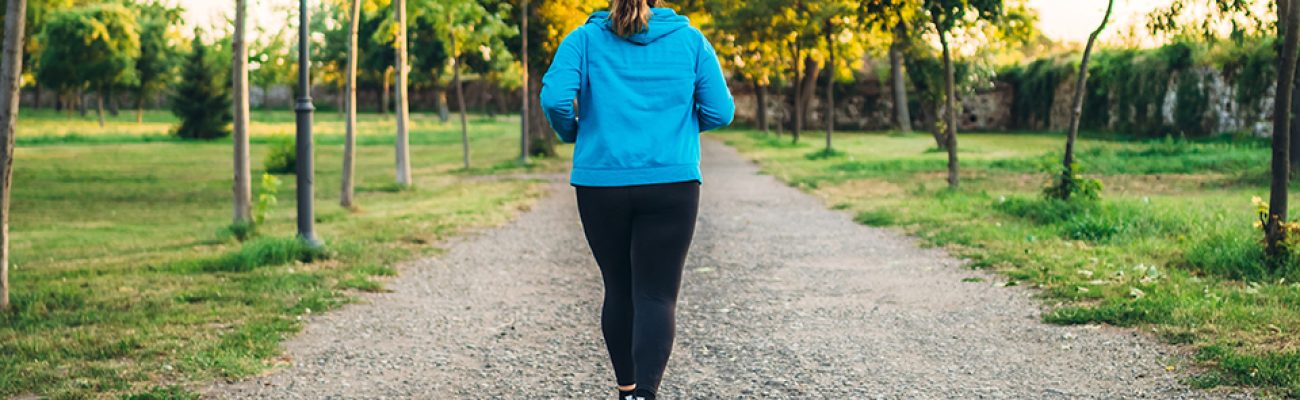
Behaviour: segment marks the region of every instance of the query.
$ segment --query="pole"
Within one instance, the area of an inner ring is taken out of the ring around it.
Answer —
[[[528,10],[529,0],[522,0],[521,15],[522,66],[522,71],[523,75],[521,92],[522,96],[521,125],[520,150],[520,159],[521,163],[528,164],[528,159],[530,108],[530,90],[529,75],[528,52]]]
[[[295,107],[296,117],[296,164],[297,225],[299,238],[313,248],[323,245],[316,237],[314,231],[313,190],[313,163],[312,120],[314,109],[310,95],[309,72],[310,66],[308,25],[310,12],[306,0],[300,0],[298,79],[298,95]]]

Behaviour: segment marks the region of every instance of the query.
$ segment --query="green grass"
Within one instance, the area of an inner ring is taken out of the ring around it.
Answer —
[[[1101,202],[1086,203],[1045,200],[1040,193],[1059,162],[1064,135],[1037,133],[978,133],[961,135],[962,187],[954,191],[946,187],[946,153],[936,152],[930,135],[852,132],[837,134],[835,156],[822,157],[820,139],[797,145],[751,131],[727,131],[715,135],[759,162],[765,172],[825,199],[827,206],[853,211],[858,222],[874,226],[894,226],[969,260],[972,268],[987,268],[1003,273],[1008,283],[1035,286],[1051,309],[1044,320],[1061,324],[1104,323],[1137,328],[1171,344],[1186,346],[1197,354],[1193,362],[1208,372],[1188,375],[1197,386],[1245,385],[1283,396],[1300,396],[1300,286],[1300,266],[1272,270],[1264,262],[1251,196],[1266,196],[1269,149],[1259,140],[1155,141],[1083,139],[1078,154],[1086,174],[1105,183]]]
[[[92,117],[70,119],[48,110],[23,110],[16,154],[11,224],[12,312],[0,313],[0,397],[38,395],[53,398],[79,398],[135,394],[131,398],[187,398],[187,389],[213,379],[246,376],[274,366],[280,342],[302,327],[299,317],[348,303],[356,291],[382,291],[383,277],[398,274],[397,262],[438,252],[437,242],[466,228],[502,223],[539,196],[543,182],[511,176],[519,172],[557,170],[558,160],[541,160],[526,166],[517,166],[517,118],[471,119],[473,169],[461,169],[459,125],[422,114],[413,116],[412,141],[413,188],[401,188],[393,183],[392,117],[361,115],[357,167],[357,210],[337,206],[341,160],[341,120],[333,113],[317,113],[317,232],[327,245],[324,252],[304,247],[294,237],[294,178],[281,175],[282,186],[257,237],[241,245],[226,232],[230,222],[230,140],[188,143],[165,136],[174,120],[164,112],[147,112],[144,124],[136,125],[133,114],[124,113],[101,130]],[[252,158],[255,192],[260,189],[261,166],[272,145],[293,132],[293,114],[286,112],[254,113]]]

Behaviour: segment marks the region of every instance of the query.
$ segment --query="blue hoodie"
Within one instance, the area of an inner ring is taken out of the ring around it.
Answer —
[[[585,25],[573,31],[563,40],[543,80],[541,104],[547,118],[561,141],[575,144],[570,184],[580,186],[628,186],[701,180],[699,133],[728,125],[733,120],[734,104],[714,49],[698,29],[691,27],[688,19],[667,8],[653,8],[647,29],[625,38],[614,33],[607,19],[609,13],[604,11],[593,13]],[[575,97],[579,106],[575,112],[573,103]]]

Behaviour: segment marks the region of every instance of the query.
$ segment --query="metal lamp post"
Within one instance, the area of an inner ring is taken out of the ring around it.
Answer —
[[[307,0],[300,0],[298,71],[298,95],[295,106],[296,118],[296,173],[297,225],[299,238],[311,247],[318,247],[322,245],[315,235],[314,229],[313,190],[314,170],[313,161],[312,121],[314,109],[310,95],[309,72],[310,68],[309,51],[309,10]]]

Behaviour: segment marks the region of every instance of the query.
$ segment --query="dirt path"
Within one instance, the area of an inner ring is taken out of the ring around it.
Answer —
[[[998,276],[962,268],[939,250],[926,250],[896,233],[855,224],[845,213],[827,210],[819,201],[763,175],[729,148],[709,140],[705,145],[705,182],[696,242],[689,257],[678,317],[678,340],[660,396],[665,399],[794,398],[1206,398],[1207,394],[1189,390],[1164,366],[1182,363],[1151,339],[1128,330],[1094,327],[1059,327],[1040,323],[1039,304],[1026,289],[995,287]],[[207,394],[217,398],[520,398],[613,398],[613,380],[598,329],[599,276],[582,235],[571,189],[557,180],[554,194],[512,223],[450,244],[448,254],[408,265],[388,286],[393,293],[366,296],[367,302],[314,317],[303,334],[286,344],[292,364],[269,375],[212,387]],[[983,277],[983,283],[962,282],[967,277]]]

